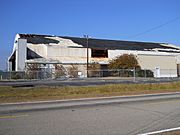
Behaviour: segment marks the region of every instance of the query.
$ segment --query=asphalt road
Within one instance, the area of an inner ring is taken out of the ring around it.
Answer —
[[[180,127],[180,98],[175,98],[173,99],[161,100],[157,100],[145,102],[130,102],[110,104],[104,105],[82,106],[73,107],[57,109],[53,109],[40,111],[30,111],[18,113],[1,114],[0,119],[0,135],[63,135],[124,135],[132,135],[136,134],[149,132],[171,128]]]

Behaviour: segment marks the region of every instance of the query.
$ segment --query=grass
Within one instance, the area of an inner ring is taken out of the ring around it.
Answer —
[[[131,95],[144,94],[160,93],[171,92],[175,92],[179,91],[180,93],[180,82],[175,82],[171,83],[153,84],[117,84],[98,86],[76,86],[56,87],[44,87],[24,88],[15,88],[7,86],[0,87],[0,103],[11,102],[22,102],[30,101],[51,100],[64,99],[81,98],[94,97],[115,96]]]
[[[179,131],[175,131],[167,132],[159,134],[160,135],[180,135],[180,131],[178,130]]]

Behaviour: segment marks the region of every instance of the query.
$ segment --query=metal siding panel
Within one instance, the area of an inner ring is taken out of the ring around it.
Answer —
[[[16,50],[16,71],[23,71],[25,68],[25,63],[27,52],[27,40],[25,39],[18,39],[18,42]]]

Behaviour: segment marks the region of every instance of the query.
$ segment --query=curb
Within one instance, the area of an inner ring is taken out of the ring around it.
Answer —
[[[177,99],[180,99],[180,92],[173,92],[175,93],[170,93],[152,94],[141,95],[129,96],[121,96],[109,97],[91,98],[76,99],[66,100],[57,100],[47,101],[33,102],[29,102],[11,103],[6,103],[0,104],[0,114],[5,114],[22,112],[39,111],[47,110],[60,109],[67,109],[80,107],[97,106],[103,105],[120,104],[131,103],[144,102],[161,101]]]

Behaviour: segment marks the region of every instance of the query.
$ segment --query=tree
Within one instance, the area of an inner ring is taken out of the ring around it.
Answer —
[[[99,63],[93,62],[94,63],[90,63],[88,69],[88,73],[89,77],[95,77],[99,76],[100,72],[101,66]]]
[[[68,74],[70,78],[74,78],[78,77],[78,66],[73,64],[70,64],[72,65],[68,67]]]
[[[119,56],[118,56],[114,59],[110,60],[109,63],[108,68],[111,69],[131,69],[133,68],[140,69],[140,67],[136,58],[133,54],[124,54]]]
[[[91,70],[100,70],[101,68],[100,64],[95,62],[91,63],[89,63],[89,65],[88,69]]]
[[[40,70],[40,65],[36,63],[30,63],[32,64],[27,64],[26,67],[26,78],[29,79],[38,79],[38,75],[39,77],[38,73]]]
[[[54,78],[59,78],[66,75],[66,71],[62,64],[54,64],[55,69],[54,74]]]

